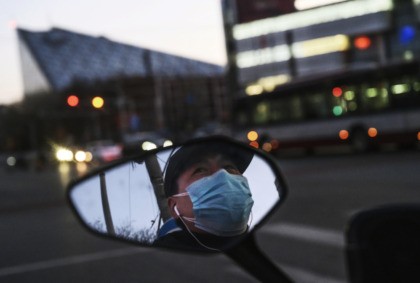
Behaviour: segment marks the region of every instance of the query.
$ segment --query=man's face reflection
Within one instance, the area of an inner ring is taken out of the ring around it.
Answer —
[[[186,190],[190,184],[203,178],[212,175],[221,169],[225,169],[228,173],[236,175],[241,175],[241,174],[236,165],[231,161],[223,156],[219,154],[205,157],[192,165],[182,172],[178,178],[177,183],[178,187],[177,194],[186,193]],[[193,205],[189,197],[169,197],[169,206],[172,217],[176,219],[181,215],[190,218],[194,218]],[[185,223],[191,231],[201,233],[207,233],[194,226],[194,223],[186,221]],[[175,205],[179,213],[178,216],[174,209]]]

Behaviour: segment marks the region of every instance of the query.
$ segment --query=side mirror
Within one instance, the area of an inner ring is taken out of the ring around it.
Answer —
[[[271,158],[259,151],[227,138],[217,137],[197,140],[183,145],[157,149],[138,156],[123,160],[96,171],[70,185],[68,189],[68,198],[73,209],[87,228],[97,234],[146,246],[159,246],[192,251],[221,251],[231,248],[257,229],[279,205],[286,197],[286,185],[277,165]]]

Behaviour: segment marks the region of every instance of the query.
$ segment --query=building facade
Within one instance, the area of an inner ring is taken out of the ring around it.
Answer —
[[[48,31],[35,32],[18,28],[18,34],[25,94],[23,104],[25,111],[37,117],[40,136],[53,138],[64,131],[71,136],[74,143],[84,143],[91,140],[102,139],[110,139],[123,142],[125,136],[139,132],[163,132],[170,137],[176,139],[189,134],[202,125],[214,121],[222,122],[228,113],[229,103],[225,89],[225,71],[223,67],[161,52],[115,42],[103,37],[94,37],[61,29],[54,28]],[[102,102],[96,105],[92,104],[94,100]]]
[[[326,76],[339,72],[369,68],[376,68],[402,62],[419,60],[420,48],[419,23],[420,19],[420,0],[356,0],[348,1],[338,0],[316,1],[299,0],[291,1],[270,0],[262,1],[230,1],[225,1],[225,17],[229,23],[228,41],[229,69],[236,81],[236,92],[238,97],[272,92],[283,85],[296,81],[308,79],[318,76]]]

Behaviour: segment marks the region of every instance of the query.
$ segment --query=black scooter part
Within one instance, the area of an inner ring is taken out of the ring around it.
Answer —
[[[263,253],[257,245],[253,234],[252,234],[242,241],[240,245],[234,247],[226,251],[225,250],[225,254],[234,261],[245,270],[262,282],[266,282],[287,283],[293,283],[293,281],[277,266]]]

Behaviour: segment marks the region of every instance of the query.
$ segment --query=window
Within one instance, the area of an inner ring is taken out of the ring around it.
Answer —
[[[305,119],[310,120],[324,118],[328,116],[328,110],[326,101],[326,97],[323,93],[319,92],[314,92],[316,93],[311,93],[306,95],[302,97],[304,110],[304,115]]]
[[[269,122],[269,110],[270,108],[269,104],[265,101],[261,102],[259,102],[256,106],[254,114],[254,119],[253,119],[256,124],[264,124]]]
[[[375,111],[384,109],[389,108],[390,104],[389,97],[389,93],[387,85],[384,83],[380,83],[375,85],[362,85],[361,92],[361,100],[363,107],[364,111]]]

